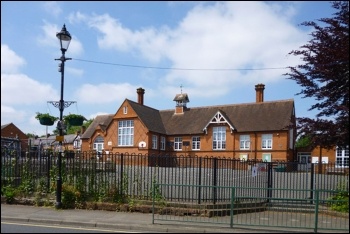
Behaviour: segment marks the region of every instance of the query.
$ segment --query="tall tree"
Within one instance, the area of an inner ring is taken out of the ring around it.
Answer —
[[[292,50],[289,55],[300,56],[304,63],[293,67],[289,67],[290,72],[285,74],[288,78],[297,82],[302,88],[298,95],[302,94],[304,98],[314,97],[318,102],[311,106],[308,110],[319,110],[314,119],[310,118],[302,117],[297,118],[297,124],[298,134],[311,137],[312,146],[321,146],[328,149],[335,146],[344,147],[349,145],[349,1],[336,1],[331,3],[332,6],[336,11],[333,18],[322,18],[317,21],[322,22],[322,26],[312,21],[304,22],[300,25],[313,27],[314,31],[311,34],[311,40],[305,45],[301,46],[299,50]]]

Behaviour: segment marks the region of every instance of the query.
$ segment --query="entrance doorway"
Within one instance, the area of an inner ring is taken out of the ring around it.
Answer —
[[[298,155],[298,171],[310,171],[311,167],[311,153],[309,152],[298,152],[297,157]]]

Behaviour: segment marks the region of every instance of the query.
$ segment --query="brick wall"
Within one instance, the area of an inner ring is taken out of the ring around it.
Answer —
[[[20,139],[21,143],[21,149],[22,151],[27,150],[28,146],[28,137],[17,127],[12,123],[11,122],[8,126],[4,127],[1,131],[1,136],[3,137],[12,138],[16,138]]]

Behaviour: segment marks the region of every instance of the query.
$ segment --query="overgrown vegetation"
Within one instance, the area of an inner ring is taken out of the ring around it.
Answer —
[[[150,196],[154,201],[158,202],[165,201],[165,199],[163,195],[162,194],[161,189],[158,183],[157,184],[156,175],[154,175],[152,182],[152,188],[150,194],[151,192]]]
[[[346,185],[346,183],[347,182],[343,181],[339,183],[335,192],[335,195],[328,199],[328,204],[331,208],[332,210],[340,212],[349,213],[349,191]]]

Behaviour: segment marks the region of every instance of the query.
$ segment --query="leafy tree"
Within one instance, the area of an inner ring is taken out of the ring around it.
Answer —
[[[299,136],[301,137],[297,139],[295,146],[296,148],[307,147],[311,145],[311,140],[309,136],[303,135],[301,136]]]
[[[67,129],[64,134],[74,134],[79,131],[81,131],[81,126],[67,126]],[[86,121],[83,124],[86,128],[87,129],[91,123],[92,123],[94,119],[90,119]],[[56,129],[52,131],[54,132],[54,134],[58,135],[59,133],[60,132]]]
[[[297,95],[303,94],[303,98],[314,97],[318,102],[310,107],[309,110],[317,110],[319,111],[314,119],[303,117],[297,118],[297,124],[298,134],[311,137],[312,146],[318,145],[328,149],[334,146],[344,147],[349,145],[349,1],[337,1],[331,3],[336,12],[333,14],[334,18],[322,18],[318,20],[324,27],[312,21],[304,22],[300,25],[313,27],[314,31],[311,34],[312,38],[307,44],[300,47],[300,50],[293,50],[288,54],[296,56],[300,56],[304,63],[293,67],[289,67],[290,72],[285,74],[288,78],[297,82],[303,88]]]
[[[25,135],[29,138],[38,138],[38,136],[32,133],[28,133]]]

